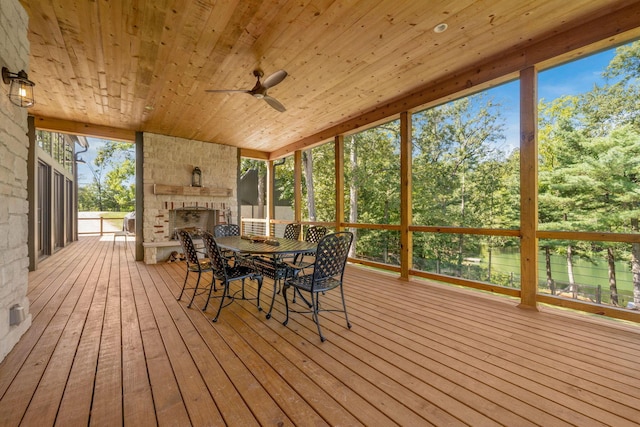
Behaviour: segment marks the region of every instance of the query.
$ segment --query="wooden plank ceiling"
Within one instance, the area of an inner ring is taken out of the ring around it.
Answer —
[[[269,153],[427,87],[431,83],[462,72],[485,60],[516,52],[584,22],[602,17],[635,3],[630,0],[539,0],[535,1],[411,0],[152,0],[21,0],[28,14],[31,51],[29,75],[35,83],[36,105],[29,110],[35,116],[220,143]],[[265,77],[282,68],[290,75],[268,92],[288,109],[281,114],[263,101],[242,93],[204,93],[205,89],[251,89],[254,84],[253,69],[264,69]],[[433,32],[435,25],[446,23],[449,29],[442,33]]]

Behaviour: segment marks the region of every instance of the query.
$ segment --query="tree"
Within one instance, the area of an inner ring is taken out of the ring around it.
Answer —
[[[107,141],[98,151],[93,163],[94,166],[88,165],[92,173],[92,183],[79,189],[78,202],[80,210],[117,211],[129,211],[134,209],[135,191],[135,184],[126,184],[135,174],[135,153],[130,143]]]
[[[621,232],[633,232],[638,216],[638,208],[640,201],[638,189],[638,156],[640,97],[637,81],[640,76],[640,44],[636,42],[618,49],[615,56],[602,75],[609,79],[618,79],[601,86],[595,85],[591,91],[574,96],[561,97],[549,103],[541,102],[539,109],[541,114],[540,125],[540,226],[548,229]],[[615,269],[616,252],[623,250],[620,244],[594,244],[583,242],[563,242],[567,245],[576,245],[577,253],[585,259],[592,259],[599,254],[604,254],[608,264],[610,297],[613,304],[618,304],[618,296]],[[640,271],[639,259],[640,247],[632,245],[630,254],[632,270]],[[640,274],[634,281],[634,300],[640,302]],[[566,246],[568,269],[572,264],[570,255],[576,252],[573,246]],[[557,245],[554,250],[560,251]]]
[[[400,220],[400,200],[399,121],[394,121],[355,134],[345,139],[345,152],[349,153],[349,164],[345,166],[345,182],[349,184],[348,192],[345,196],[345,205],[349,205],[348,216],[350,222],[381,224],[398,224]],[[365,232],[354,233],[354,246],[358,252],[381,262],[399,264],[399,234],[374,230]]]
[[[413,124],[413,195],[414,223],[428,225],[447,225],[476,227],[497,226],[514,223],[513,212],[513,194],[505,185],[514,171],[511,162],[505,161],[504,154],[495,148],[496,144],[504,139],[502,121],[499,114],[499,104],[482,94],[461,99],[414,115]],[[453,266],[456,275],[462,275],[464,254],[469,251],[477,252],[480,240],[466,238],[462,234],[455,237],[431,234],[414,236],[414,247],[423,258],[435,260],[435,269],[439,273],[442,265]]]

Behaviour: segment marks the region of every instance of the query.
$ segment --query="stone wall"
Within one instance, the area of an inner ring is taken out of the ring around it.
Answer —
[[[185,207],[204,207],[228,212],[232,220],[238,217],[237,192],[238,168],[238,150],[234,147],[149,133],[144,133],[143,162],[144,207],[143,224],[144,263],[153,263],[164,261],[172,250],[178,249],[169,245],[169,210]],[[197,166],[202,170],[202,186],[231,189],[231,197],[218,196],[214,197],[174,195],[154,195],[154,184],[181,186],[190,187],[193,168]]]
[[[26,296],[28,284],[28,249],[27,244],[28,226],[27,177],[28,138],[27,133],[27,110],[10,103],[8,96],[9,86],[1,82],[0,97],[0,252],[2,256],[0,260],[0,362],[4,359],[30,325],[29,302]],[[23,69],[28,72],[29,44],[27,37],[28,16],[18,0],[0,0],[0,67],[4,66],[14,73]],[[10,324],[10,312],[12,307],[20,307],[14,313],[22,312],[24,319],[18,324]]]

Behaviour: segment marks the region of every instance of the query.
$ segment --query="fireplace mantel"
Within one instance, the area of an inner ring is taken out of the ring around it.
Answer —
[[[219,197],[228,197],[232,196],[232,189],[216,187],[203,187],[181,186],[157,184],[154,184],[154,194],[159,195],[171,195],[194,196]]]

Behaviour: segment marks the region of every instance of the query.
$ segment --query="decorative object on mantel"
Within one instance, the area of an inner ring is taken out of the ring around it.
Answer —
[[[193,170],[192,173],[192,187],[201,187],[202,185],[202,174],[200,168],[196,166]]]
[[[230,197],[232,194],[232,189],[213,187],[197,187],[179,186],[158,184],[154,184],[154,194],[159,195],[170,195],[193,196],[222,197]]]

